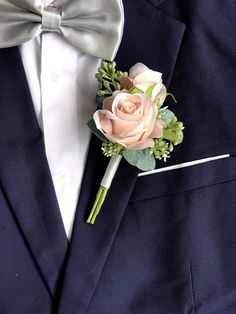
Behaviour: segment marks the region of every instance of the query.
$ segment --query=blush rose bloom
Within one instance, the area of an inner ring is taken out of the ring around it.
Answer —
[[[148,148],[154,146],[154,138],[159,138],[162,136],[165,123],[161,120],[157,119],[157,115],[158,111],[157,107],[148,96],[141,94],[134,94],[132,95],[125,92],[115,92],[113,96],[105,98],[102,110],[96,111],[93,117],[97,128],[99,130],[103,133],[106,138],[115,143],[118,143],[131,150]]]
[[[148,67],[141,63],[137,63],[130,69],[128,77],[122,77],[120,80],[121,85],[123,89],[128,90],[135,86],[141,90],[145,93],[149,87],[155,84],[156,84],[152,92],[151,98],[154,103],[155,101],[155,104],[158,100],[161,106],[164,103],[167,93],[166,87],[162,84],[162,73],[149,69]]]

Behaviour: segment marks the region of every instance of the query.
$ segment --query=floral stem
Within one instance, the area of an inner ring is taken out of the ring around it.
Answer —
[[[102,187],[101,185],[98,192],[99,193],[97,193],[95,201],[91,211],[88,219],[87,220],[88,223],[90,223],[94,215],[100,199],[102,192],[103,192]]]
[[[122,156],[118,154],[117,155],[113,155],[109,163],[97,194],[96,197],[95,201],[89,216],[87,220],[87,223],[92,224],[94,224],[97,217],[100,212],[101,209],[104,202],[113,179],[115,175],[119,165],[122,158]]]
[[[87,220],[87,223],[94,224],[97,216],[99,216],[98,215],[105,200],[108,190],[108,189],[102,186],[101,185],[97,194],[96,199],[90,214]]]

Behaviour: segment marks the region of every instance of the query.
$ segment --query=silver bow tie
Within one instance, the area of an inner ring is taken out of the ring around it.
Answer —
[[[71,44],[85,53],[94,56],[109,60],[113,60],[119,47],[122,36],[124,23],[124,16],[122,0],[71,0],[67,2],[61,10],[54,7],[45,7],[41,5],[35,0],[0,0],[0,48],[17,46],[39,35],[41,32],[48,31],[61,33]]]

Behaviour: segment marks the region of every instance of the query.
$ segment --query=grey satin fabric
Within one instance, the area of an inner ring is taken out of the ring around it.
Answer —
[[[46,7],[36,4],[36,0],[0,0],[0,48],[5,48],[19,45],[37,36],[44,31],[49,31],[61,33],[71,44],[85,53],[94,56],[109,60],[113,60],[119,47],[123,32],[124,20],[124,14],[122,0],[71,0],[66,3],[61,10],[51,7]]]

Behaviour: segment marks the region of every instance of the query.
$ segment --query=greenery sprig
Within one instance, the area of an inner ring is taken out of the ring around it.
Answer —
[[[100,68],[98,70],[98,74],[97,72],[96,77],[98,81],[99,86],[98,95],[99,97],[112,95],[114,91],[119,90],[121,90],[120,79],[121,77],[128,76],[128,72],[117,71],[116,68],[116,63],[114,62],[107,62],[103,61]]]

